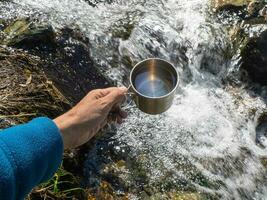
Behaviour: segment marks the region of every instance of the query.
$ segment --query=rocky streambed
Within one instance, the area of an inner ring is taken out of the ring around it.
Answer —
[[[135,63],[147,57],[161,57],[174,63],[181,76],[181,83],[172,108],[161,116],[151,116],[143,114],[134,107],[129,109],[129,117],[121,127],[111,126],[98,135],[92,142],[77,150],[66,153],[63,166],[52,180],[36,189],[28,198],[39,199],[46,197],[53,199],[201,199],[265,199],[267,195],[267,111],[266,107],[267,93],[267,2],[254,0],[215,0],[209,1],[193,0],[183,1],[177,0],[161,1],[157,0],[109,1],[89,1],[16,0],[0,2],[0,100],[0,127],[4,128],[14,124],[25,122],[32,118],[43,115],[54,117],[68,109],[92,89],[107,87],[111,85],[128,85],[128,73]],[[62,181],[70,180],[71,184],[60,184],[55,186],[55,182],[63,173]],[[77,187],[81,189],[68,192]],[[71,172],[74,176],[65,171]]]

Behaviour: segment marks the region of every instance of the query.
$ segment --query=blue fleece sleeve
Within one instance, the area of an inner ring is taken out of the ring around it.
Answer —
[[[33,120],[26,124],[16,126],[0,131],[0,200],[18,200],[22,199],[30,192],[33,187],[46,180],[52,177],[61,163],[63,152],[63,142],[59,130],[52,120],[48,118],[42,117]]]

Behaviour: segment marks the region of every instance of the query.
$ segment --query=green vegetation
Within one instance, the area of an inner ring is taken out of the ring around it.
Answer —
[[[52,179],[51,179],[45,183],[42,184],[32,191],[32,193],[26,198],[27,200],[42,199],[72,199],[85,199],[85,190],[79,186],[80,184],[80,180],[75,176],[71,173],[65,170],[64,170],[63,166],[61,166]]]

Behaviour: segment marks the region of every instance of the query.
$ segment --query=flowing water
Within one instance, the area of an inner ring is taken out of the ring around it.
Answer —
[[[107,4],[100,2],[93,7],[88,2],[76,0],[14,0],[14,3],[0,3],[0,18],[11,18],[15,16],[25,16],[36,15],[44,21],[48,21],[56,28],[78,26],[89,39],[92,45],[91,55],[95,62],[109,76],[121,84],[128,84],[127,77],[132,64],[149,57],[158,57],[171,61],[177,68],[181,77],[181,83],[172,107],[166,113],[156,116],[150,116],[142,113],[133,107],[129,107],[129,118],[115,132],[111,132],[97,142],[96,146],[88,153],[88,159],[85,165],[86,184],[92,188],[98,188],[102,180],[109,181],[114,191],[113,195],[122,196],[127,194],[130,199],[164,199],[173,198],[181,191],[189,192],[205,199],[267,199],[267,172],[261,162],[261,158],[267,155],[266,148],[257,144],[255,140],[258,119],[266,107],[263,99],[240,87],[236,88],[221,84],[230,76],[232,71],[238,71],[238,61],[234,59],[228,54],[231,44],[224,26],[215,20],[214,16],[209,14],[209,0],[118,0]],[[262,130],[264,126],[257,128]]]

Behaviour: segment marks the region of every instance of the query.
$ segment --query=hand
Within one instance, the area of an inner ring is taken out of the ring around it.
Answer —
[[[127,117],[127,113],[121,110],[120,107],[121,104],[124,100],[127,89],[123,87],[124,88],[110,87],[112,88],[94,90],[90,92],[74,107],[66,113],[54,119],[54,121],[60,130],[62,135],[64,146],[65,149],[77,147],[87,142],[102,128],[106,125],[108,116],[110,112],[115,113],[116,120],[118,123],[122,123],[122,119]]]

